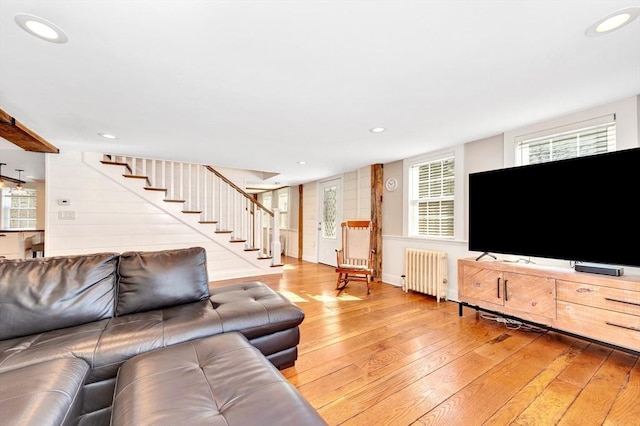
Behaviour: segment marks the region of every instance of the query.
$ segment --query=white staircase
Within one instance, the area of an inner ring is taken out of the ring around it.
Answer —
[[[85,154],[83,161],[103,174],[121,185],[217,244],[236,254],[268,274],[282,273],[280,237],[278,225],[279,221],[277,209],[270,211],[232,182],[209,166],[199,164],[185,163],[108,154]]]

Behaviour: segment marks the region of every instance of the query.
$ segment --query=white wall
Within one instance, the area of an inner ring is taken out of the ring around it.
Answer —
[[[46,154],[46,182],[47,200],[45,224],[45,244],[47,256],[53,256],[102,252],[122,252],[132,250],[150,251],[201,246],[207,250],[209,280],[215,280],[265,274],[223,247],[119,184],[83,162],[83,154],[78,151],[56,154]],[[75,219],[71,220],[59,218],[62,212],[73,212]],[[58,200],[70,200],[70,205],[59,205]]]
[[[560,127],[610,114],[616,114],[617,149],[626,149],[640,146],[640,95],[628,98],[540,123],[536,123],[519,129],[512,129],[500,135],[464,144],[464,159],[462,163],[456,162],[456,168],[463,167],[463,197],[456,197],[456,203],[462,203],[464,220],[462,224],[464,231],[453,240],[439,240],[423,238],[411,238],[406,236],[406,224],[401,233],[397,221],[405,222],[406,212],[400,212],[398,204],[405,205],[406,195],[402,203],[398,203],[398,190],[403,194],[405,187],[403,179],[398,179],[401,187],[392,194],[386,191],[383,206],[383,224],[393,221],[393,225],[388,225],[383,228],[383,281],[396,285],[401,285],[401,276],[404,272],[404,252],[406,248],[418,248],[428,250],[440,250],[448,253],[448,274],[449,278],[448,293],[449,300],[457,300],[458,295],[457,274],[457,260],[461,258],[476,257],[481,253],[467,251],[468,202],[467,185],[469,173],[506,167],[515,164],[515,138],[519,135],[528,134],[546,129]],[[392,176],[398,178],[401,161],[384,165],[385,179]],[[560,260],[532,258],[535,263],[564,267],[569,267],[569,262]],[[640,275],[640,268],[625,267],[625,274]]]
[[[343,176],[343,220],[369,220],[371,217],[371,167],[367,166],[345,174]]]

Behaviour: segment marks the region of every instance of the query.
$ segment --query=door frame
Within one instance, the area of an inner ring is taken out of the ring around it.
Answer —
[[[331,266],[336,266],[337,257],[334,255],[328,263],[327,259],[321,258],[321,252],[323,239],[321,235],[322,229],[321,227],[323,215],[323,186],[334,181],[337,183],[337,194],[336,198],[337,202],[336,211],[336,239],[335,248],[339,249],[341,245],[341,229],[340,225],[343,219],[344,209],[344,196],[343,191],[344,187],[343,176],[335,176],[317,182],[317,210],[316,233],[316,239],[317,243],[316,248],[316,256],[318,263],[327,264]],[[326,262],[321,262],[322,259]]]

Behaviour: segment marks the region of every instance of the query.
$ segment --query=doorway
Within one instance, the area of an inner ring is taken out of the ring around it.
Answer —
[[[342,220],[342,182],[340,178],[319,182],[319,200],[318,204],[319,208],[318,217],[318,262],[332,266],[337,266],[336,250],[341,248],[341,234],[340,224]]]

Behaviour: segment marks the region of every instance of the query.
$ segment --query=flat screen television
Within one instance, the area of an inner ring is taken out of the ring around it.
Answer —
[[[614,265],[640,266],[640,155],[640,147],[607,153],[530,165],[469,174],[469,235],[468,246],[470,251],[505,254]]]

